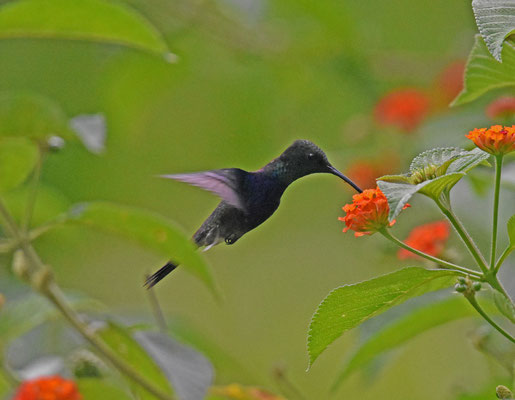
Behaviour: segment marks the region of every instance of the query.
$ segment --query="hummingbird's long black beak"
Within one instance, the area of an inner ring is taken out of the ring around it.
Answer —
[[[328,167],[329,173],[333,174],[341,178],[342,179],[355,189],[358,193],[362,193],[362,189],[361,189],[351,180],[335,168],[331,165],[328,165]]]

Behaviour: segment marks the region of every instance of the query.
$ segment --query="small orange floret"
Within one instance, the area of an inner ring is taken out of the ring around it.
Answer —
[[[486,109],[486,113],[488,117],[493,119],[504,118],[513,118],[515,115],[515,96],[504,96],[500,97],[489,104]]]
[[[443,250],[450,233],[449,224],[445,221],[438,221],[431,223],[425,224],[417,227],[412,230],[405,242],[407,245],[432,256],[439,256]],[[400,249],[398,253],[398,258],[400,259],[415,258],[420,257],[405,249]]]
[[[346,213],[346,217],[339,217],[339,220],[345,222],[346,226],[342,231],[354,230],[356,237],[367,235],[371,235],[381,229],[393,225],[396,221],[388,222],[389,207],[386,197],[378,187],[375,189],[369,189],[365,190],[361,193],[353,195],[353,203],[344,205],[343,209]],[[409,206],[406,204],[405,208]]]
[[[78,390],[76,385],[73,381],[65,379],[59,376],[48,376],[26,381],[19,387],[13,400],[81,400],[82,398]]]
[[[506,154],[515,151],[515,125],[510,127],[499,125],[495,125],[488,128],[481,128],[470,131],[466,137],[473,141],[476,146],[485,151],[491,154],[496,155]]]
[[[430,103],[429,97],[425,93],[420,90],[411,88],[405,89],[398,89],[389,93],[380,99],[374,110],[375,119],[379,124],[394,126],[405,132],[410,132],[416,129],[427,115],[429,111]]]

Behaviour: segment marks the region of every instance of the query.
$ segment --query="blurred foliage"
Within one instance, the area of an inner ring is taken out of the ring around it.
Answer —
[[[88,224],[140,241],[156,255],[100,232],[60,225],[40,236],[34,244],[44,260],[55,267],[58,282],[82,291],[106,304],[112,314],[123,315],[129,321],[152,321],[142,278],[168,260],[174,244],[187,242],[182,230],[152,212],[167,216],[193,233],[218,200],[201,191],[152,178],[156,174],[231,167],[257,170],[297,138],[309,138],[322,147],[337,168],[350,171],[356,161],[384,159],[389,173],[408,169],[409,159],[429,146],[463,146],[467,130],[491,123],[483,110],[488,101],[502,93],[513,93],[509,41],[504,44],[503,69],[486,85],[474,78],[473,70],[498,67],[481,38],[477,40],[467,70],[465,89],[456,102],[463,104],[488,91],[486,96],[449,111],[447,104],[456,93],[442,89],[442,72],[448,64],[465,58],[473,44],[474,19],[468,2],[412,2],[405,0],[358,2],[191,0],[68,1],[58,0],[0,1],[0,185],[9,209],[18,221],[23,221],[31,188],[23,184],[36,164],[34,139],[49,139],[48,132],[67,138],[64,149],[46,154],[31,227],[50,222],[78,202],[107,201],[90,205],[120,203],[128,206],[100,214],[90,209]],[[210,356],[216,368],[215,383],[226,390],[231,382],[280,390],[270,371],[278,361],[284,362],[305,398],[329,398],[328,389],[341,370],[341,359],[359,343],[357,330],[333,346],[306,375],[305,332],[314,307],[334,286],[358,281],[399,268],[394,249],[375,240],[362,241],[340,235],[339,208],[351,198],[348,189],[332,178],[315,176],[293,185],[286,193],[273,219],[230,248],[220,246],[207,255],[225,301],[217,303],[203,285],[178,269],[156,289],[165,316],[186,320],[188,329],[170,323],[173,335]],[[484,359],[463,336],[479,324],[474,319],[437,327],[421,335],[408,335],[400,357],[372,379],[356,374],[345,381],[341,392],[351,399],[449,399],[490,386],[484,393],[493,394],[492,377],[506,379],[507,373],[485,365]],[[406,87],[417,88],[427,99],[428,109],[418,125],[405,133],[374,118],[375,106],[386,92]],[[106,152],[100,156],[87,151],[76,139],[72,116],[100,113],[106,118]],[[149,365],[143,372],[162,371],[159,361],[146,355],[133,337],[129,324],[110,325],[104,333],[118,353]],[[125,381],[115,373],[108,379],[82,378],[78,382],[86,400],[104,395],[132,398],[133,387],[120,393]],[[0,315],[0,330],[25,292],[11,272],[11,257],[1,256],[0,291],[6,293],[7,305]],[[395,228],[402,232],[435,218],[437,212],[416,198],[412,205],[420,211],[404,213]],[[473,234],[486,233],[487,215],[470,215],[467,183],[458,183],[464,194],[456,203],[456,211],[475,224]],[[8,326],[21,332],[36,326],[50,315],[39,303],[16,315],[21,323]],[[212,278],[203,258],[183,246],[185,263],[210,285]],[[166,224],[167,243],[154,242],[156,225]],[[276,396],[260,397],[237,385],[248,398],[282,398]],[[0,378],[0,393],[7,393],[9,385]],[[507,218],[514,210],[507,206],[500,213]],[[218,391],[213,398],[235,398]],[[22,138],[4,138],[6,130]],[[152,222],[140,230],[142,218]],[[138,223],[125,225],[133,216]]]

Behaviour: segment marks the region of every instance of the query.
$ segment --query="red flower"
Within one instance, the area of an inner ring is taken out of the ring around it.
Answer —
[[[504,96],[500,97],[492,102],[487,106],[486,111],[487,116],[493,119],[504,118],[508,119],[509,118],[513,118],[515,115],[515,96]]]
[[[430,223],[419,226],[413,229],[405,241],[407,245],[432,256],[438,256],[443,251],[446,240],[447,241],[450,232],[449,225],[446,221],[439,221]],[[400,249],[397,256],[401,259],[416,258],[420,256],[418,256],[405,249]]]
[[[463,60],[458,60],[449,64],[440,74],[437,80],[437,86],[442,95],[444,101],[447,105],[451,101],[462,91],[463,87],[464,74],[466,65],[466,62]]]
[[[19,387],[13,400],[80,400],[83,398],[78,391],[76,384],[73,381],[67,380],[59,376],[48,376],[26,381]]]
[[[385,157],[379,160],[356,160],[349,168],[346,172],[346,175],[356,183],[359,187],[371,187],[376,185],[376,178],[389,174],[394,170],[398,163],[397,157],[393,156]]]
[[[380,124],[394,126],[405,132],[409,132],[415,130],[421,123],[428,113],[430,105],[430,101],[427,95],[418,89],[410,88],[405,89],[398,89],[393,91],[381,98],[375,108],[374,112],[376,121]]]
[[[473,141],[476,146],[485,151],[491,154],[496,155],[506,154],[515,151],[515,125],[511,127],[496,125],[487,128],[475,129],[465,136]]]
[[[387,199],[378,187],[375,189],[369,189],[365,190],[361,193],[353,195],[353,203],[344,205],[343,209],[346,213],[346,217],[339,217],[338,219],[345,222],[346,226],[342,232],[346,232],[350,229],[355,231],[355,236],[371,235],[381,229],[393,225],[396,221],[388,222],[389,207]],[[407,204],[404,208],[409,207]]]

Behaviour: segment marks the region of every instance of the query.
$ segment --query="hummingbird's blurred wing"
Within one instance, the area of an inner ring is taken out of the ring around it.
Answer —
[[[233,206],[245,211],[245,202],[241,195],[241,182],[243,181],[244,175],[249,174],[245,171],[237,168],[228,168],[194,173],[181,174],[159,175],[161,177],[181,181],[201,188],[214,193]]]

